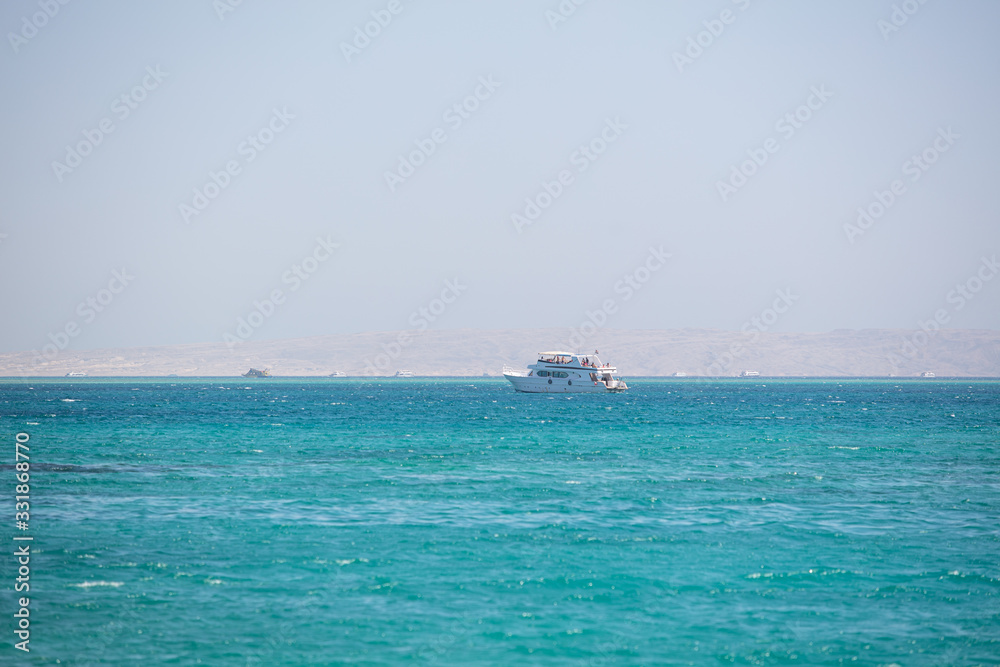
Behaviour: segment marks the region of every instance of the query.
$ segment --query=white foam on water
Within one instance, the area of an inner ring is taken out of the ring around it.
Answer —
[[[113,587],[117,588],[123,585],[123,582],[95,581],[89,581],[71,585],[82,588],[99,587]]]

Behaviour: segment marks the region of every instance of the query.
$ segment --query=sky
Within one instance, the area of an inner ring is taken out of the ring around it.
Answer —
[[[288,2],[204,0],[152,3],[15,0],[1,4],[0,102],[0,353],[39,349],[48,344],[78,349],[271,339],[371,331],[577,327],[586,321],[615,329],[740,328],[763,314],[769,331],[806,332],[872,328],[914,329],[935,318],[942,327],[1000,329],[998,190],[1000,171],[1000,3],[715,0],[698,3],[590,0]]]

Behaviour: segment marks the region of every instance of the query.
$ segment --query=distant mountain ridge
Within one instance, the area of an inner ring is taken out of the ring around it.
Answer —
[[[230,348],[225,342],[92,350],[63,350],[49,360],[30,352],[0,354],[0,376],[62,376],[69,372],[85,372],[90,376],[237,376],[253,368],[269,368],[274,376],[324,376],[338,370],[352,376],[390,376],[400,369],[409,369],[419,376],[466,376],[499,375],[504,364],[521,367],[534,361],[537,351],[568,348],[571,335],[567,329],[476,330],[469,329],[363,333],[277,340],[248,341]],[[584,340],[583,352],[599,349],[602,359],[617,366],[624,376],[669,376],[681,371],[689,376],[734,376],[745,370],[756,370],[763,376],[916,376],[928,370],[939,376],[1000,377],[1000,331],[943,329],[930,335],[922,331],[867,329],[811,333],[737,332],[702,329],[649,330],[599,329]]]

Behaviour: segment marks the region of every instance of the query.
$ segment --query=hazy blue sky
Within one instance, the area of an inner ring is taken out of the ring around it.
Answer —
[[[784,332],[878,327],[913,328],[943,308],[952,327],[1000,329],[1000,281],[982,260],[1000,252],[998,181],[1000,174],[1000,4],[993,2],[798,2],[717,0],[699,3],[586,0],[564,21],[555,21],[559,0],[484,2],[270,2],[246,0],[225,13],[226,0],[148,3],[20,0],[2,3],[0,210],[1,352],[34,349],[71,324],[74,348],[220,341],[276,289],[281,301],[251,334],[260,339],[415,327],[456,278],[459,285],[431,326],[446,328],[574,327],[611,299],[610,328],[738,328],[773,304],[776,290],[790,290],[794,304],[770,327]],[[844,229],[898,180],[898,193],[883,215],[857,234]],[[403,182],[386,183],[401,158],[429,141],[435,149]],[[543,182],[560,195],[529,225],[515,225],[512,214],[525,215],[526,197],[547,202]],[[744,166],[753,175],[724,197],[718,185],[755,152],[762,164]],[[213,179],[226,183],[197,215],[182,212]],[[292,269],[316,252],[312,274],[303,282]],[[647,280],[637,292],[621,282],[626,275]],[[671,254],[664,264],[650,258],[651,247]],[[926,150],[933,164],[906,163]],[[799,111],[798,127],[776,122]],[[340,247],[317,250],[317,236]],[[219,177],[230,161],[239,173]]]

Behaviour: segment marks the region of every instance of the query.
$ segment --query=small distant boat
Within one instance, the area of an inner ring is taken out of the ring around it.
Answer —
[[[333,373],[329,374],[329,376],[327,377],[336,378],[347,377],[346,373],[345,373],[341,371],[334,371]]]
[[[921,373],[920,377],[925,378],[934,378],[936,377],[935,373],[928,371],[924,371],[926,372]]]
[[[69,372],[65,374],[65,377],[74,377],[72,378],[81,377],[87,377],[87,373],[85,372]]]
[[[685,372],[675,372],[673,375],[673,377],[687,377],[687,373]]]
[[[504,366],[503,375],[514,387],[516,391],[528,393],[567,393],[622,392],[629,388],[624,380],[619,377],[615,367],[604,363],[600,360],[596,351],[592,355],[555,351],[539,353],[537,362],[528,366],[526,371]]]
[[[414,373],[409,370],[398,370],[395,375],[395,377],[402,378],[410,378],[414,377]]]
[[[252,378],[257,378],[272,377],[268,369],[260,370],[251,368],[248,372],[242,375],[243,377]]]
[[[759,372],[752,370],[745,370],[740,373],[739,377],[759,377]]]

